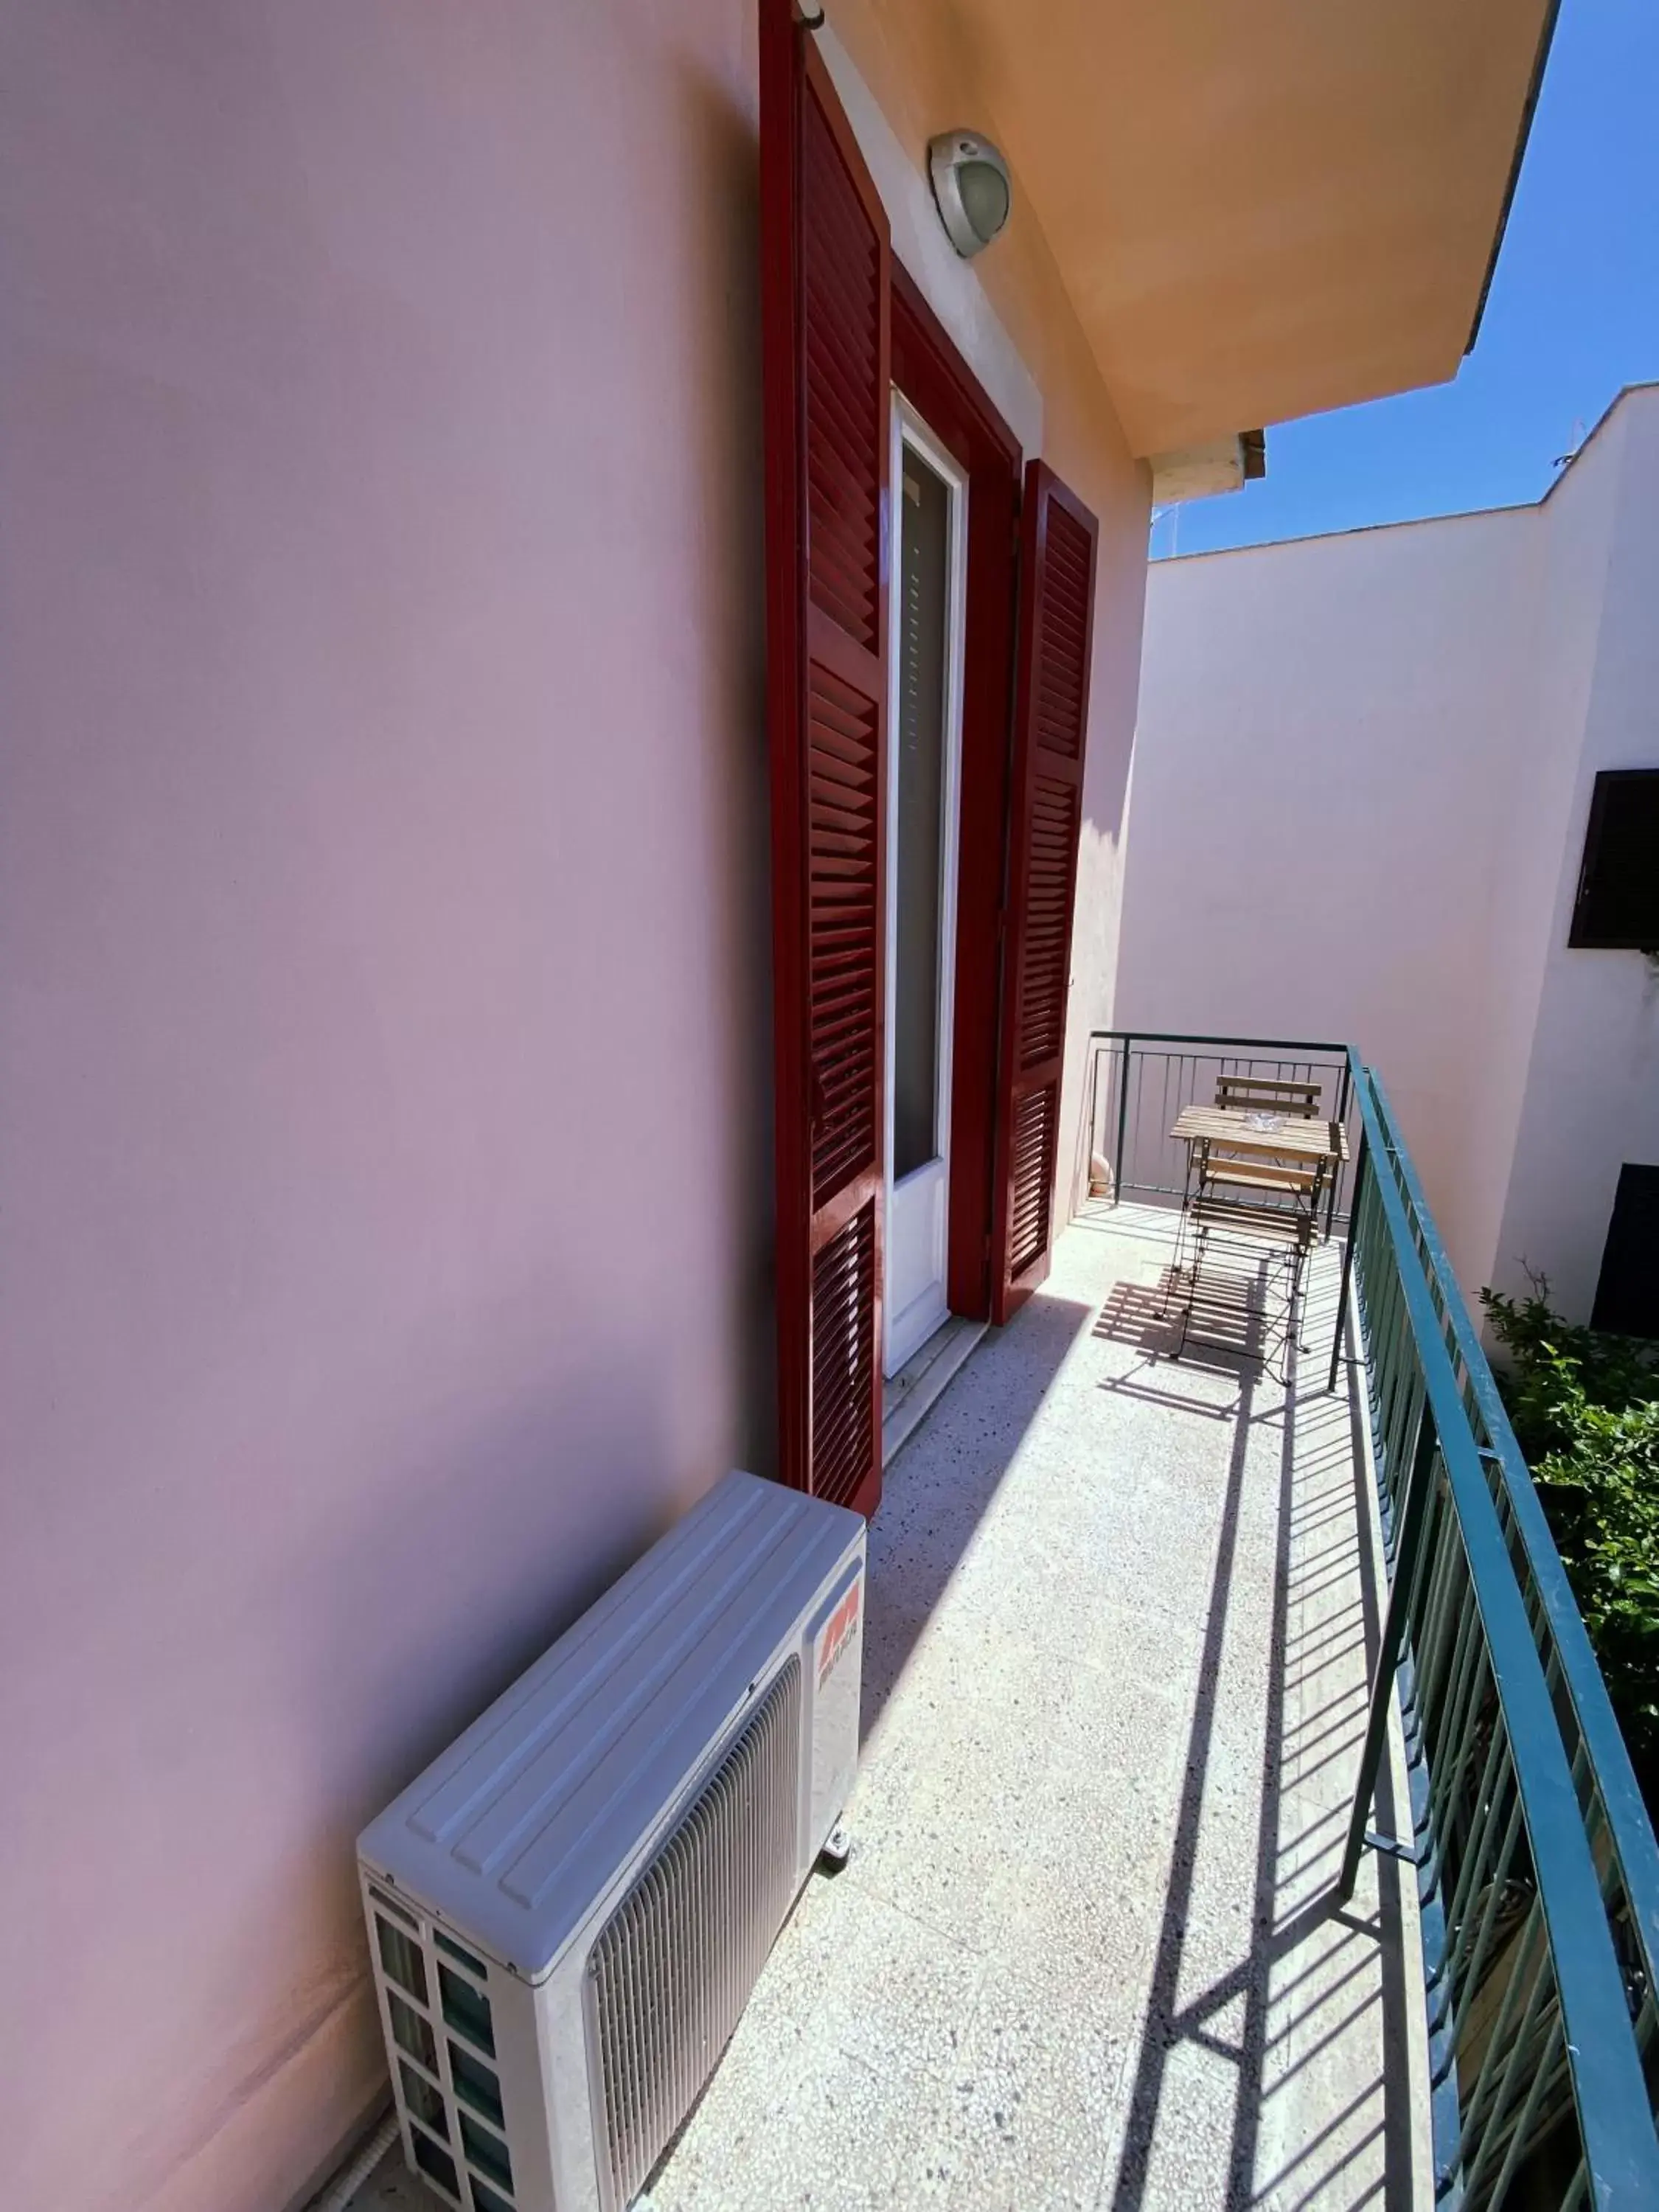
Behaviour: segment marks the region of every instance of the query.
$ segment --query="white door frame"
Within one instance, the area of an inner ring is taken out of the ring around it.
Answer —
[[[884,1298],[884,1371],[894,1373],[948,1317],[949,1179],[965,623],[967,471],[937,441],[916,410],[895,387],[892,396],[890,480],[896,518],[889,582],[890,686],[887,810],[888,865],[885,927],[885,1199],[889,1283],[891,1279],[896,1198],[900,1213],[926,1212],[937,1278],[928,1291],[913,1296],[900,1310],[890,1296]],[[948,487],[947,587],[942,781],[939,1023],[934,1111],[936,1156],[896,1185],[893,1177],[896,968],[897,931],[897,835],[899,696],[902,616],[902,514],[903,453],[908,446]]]

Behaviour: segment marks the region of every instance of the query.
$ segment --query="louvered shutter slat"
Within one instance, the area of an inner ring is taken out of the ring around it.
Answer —
[[[814,46],[787,0],[761,0],[763,302],[767,501],[769,722],[773,860],[780,1473],[790,1483],[869,1513],[878,1498],[880,1465],[879,1295],[882,1269],[886,632],[884,556],[889,428],[889,240],[884,215]]]
[[[1097,527],[1095,519],[1042,462],[1028,467],[1022,518],[1020,612],[1011,786],[1010,851],[999,1080],[997,1158],[993,1234],[994,1318],[1003,1322],[1047,1274],[1051,1249],[1087,715]]]

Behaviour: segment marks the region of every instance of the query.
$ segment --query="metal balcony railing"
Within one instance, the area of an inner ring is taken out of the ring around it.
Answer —
[[[1211,1097],[1219,1072],[1329,1079],[1328,1110],[1346,1123],[1353,1164],[1331,1194],[1329,1220],[1346,1228],[1343,1306],[1326,1380],[1337,1383],[1345,1336],[1355,1346],[1373,1447],[1389,1589],[1339,1895],[1346,1899],[1367,1847],[1403,1857],[1416,1869],[1426,2005],[1437,2202],[1468,2206],[1659,2207],[1659,2142],[1653,2120],[1659,1919],[1659,1847],[1553,1540],[1380,1081],[1349,1048],[1310,1042],[1100,1032],[1092,1036],[1082,1142],[1111,1165],[1115,1194],[1178,1194],[1183,1164],[1166,1135],[1182,1104]],[[1368,1825],[1393,1708],[1403,1724],[1413,1828],[1409,1838],[1379,1836]]]
[[[1115,1197],[1179,1198],[1185,1184],[1185,1148],[1168,1134],[1183,1106],[1212,1101],[1219,1076],[1237,1075],[1319,1081],[1326,1086],[1325,1115],[1346,1124],[1352,1156],[1357,1134],[1352,1115],[1350,1055],[1346,1045],[1287,1040],[1247,1040],[1100,1031],[1092,1033],[1084,1125],[1089,1152],[1106,1160]],[[1324,1213],[1327,1231],[1345,1220],[1351,1170],[1345,1170],[1331,1180]]]

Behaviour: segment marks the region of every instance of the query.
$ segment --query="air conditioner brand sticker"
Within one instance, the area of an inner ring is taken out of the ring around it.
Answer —
[[[821,1689],[845,1651],[859,1624],[861,1603],[862,1581],[861,1577],[854,1583],[828,1621],[820,1639],[817,1683]]]

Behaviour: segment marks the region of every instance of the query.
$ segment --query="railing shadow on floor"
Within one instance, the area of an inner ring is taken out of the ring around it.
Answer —
[[[1654,2087],[1659,2046],[1659,1848],[1575,1598],[1380,1077],[1351,1047],[1322,1043],[1102,1031],[1092,1034],[1078,1171],[1113,1200],[1172,1194],[1181,1176],[1177,1115],[1230,1073],[1318,1085],[1318,1109],[1346,1129],[1345,1165],[1330,1179],[1323,1222],[1346,1233],[1325,1390],[1334,1395],[1343,1367],[1363,1396],[1361,1426],[1381,1518],[1386,1588],[1338,1886],[1343,1897],[1384,1860],[1412,1869],[1416,1893],[1437,2192],[1490,2212],[1523,2191],[1541,2207],[1659,2205]],[[1391,1788],[1389,1738],[1404,1721],[1406,1790]]]
[[[1284,1835],[1286,1805],[1323,1768],[1352,1769],[1365,1725],[1364,1680],[1378,1645],[1382,1604],[1357,1392],[1334,1401],[1302,1376],[1324,1363],[1290,1353],[1288,1388],[1262,1371],[1261,1312],[1247,1283],[1228,1288],[1224,1299],[1239,1349],[1171,1359],[1167,1276],[1153,1285],[1120,1283],[1100,1315],[1094,1333],[1143,1354],[1144,1365],[1100,1387],[1234,1426],[1169,1879],[1152,1953],[1146,2009],[1126,2082],[1127,2112],[1118,2161],[1103,2201],[1116,2212],[1138,2212],[1146,2200],[1170,2076],[1187,2045],[1236,2066],[1225,2203],[1262,2203],[1350,2212],[1368,2201],[1408,2202],[1413,2166],[1412,2089],[1407,2066],[1378,2067],[1354,2099],[1312,2133],[1296,2132],[1291,2154],[1264,2176],[1263,2118],[1269,2099],[1379,2003],[1381,2045],[1403,2059],[1411,2031],[1399,1877],[1383,1869],[1373,1917],[1344,1907],[1336,1888],[1347,1798],[1339,1789],[1323,1814]],[[1248,1951],[1193,1994],[1182,1986],[1201,1850],[1216,1848],[1206,1816],[1251,1442],[1279,1425],[1278,1508],[1263,1765]],[[1348,1606],[1293,1633],[1291,1611],[1356,1575],[1358,1589]],[[1218,1405],[1204,1392],[1220,1376],[1237,1385],[1230,1402]],[[1322,1702],[1318,1685],[1335,1668],[1347,1687]]]

